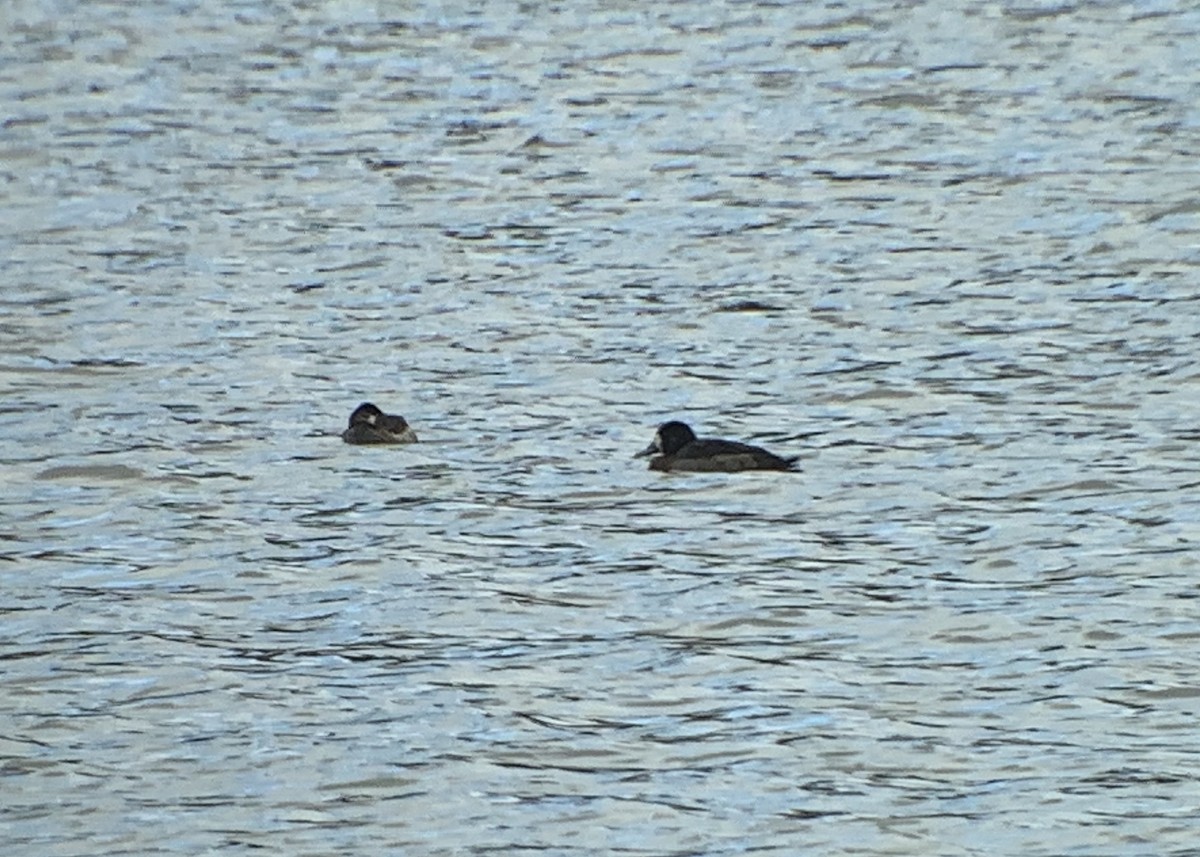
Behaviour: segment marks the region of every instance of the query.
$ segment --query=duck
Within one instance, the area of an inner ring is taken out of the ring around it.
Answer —
[[[687,423],[671,421],[660,425],[651,444],[633,457],[652,456],[648,469],[657,471],[724,472],[736,472],[750,470],[764,470],[787,471],[794,469],[797,457],[783,458],[759,447],[735,441],[710,438],[698,438]]]
[[[417,436],[403,416],[387,414],[371,402],[364,402],[353,411],[349,419],[349,425],[342,433],[341,438],[348,444],[396,444],[417,442]]]

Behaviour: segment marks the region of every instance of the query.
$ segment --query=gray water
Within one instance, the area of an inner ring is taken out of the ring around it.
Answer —
[[[183,854],[1200,855],[1198,615],[1200,316],[1200,13],[1188,3],[714,4],[64,3],[6,3],[0,17],[2,231],[0,625],[0,837],[5,855]],[[801,474],[658,475],[630,458],[669,417],[803,458]],[[346,447],[337,437],[351,408],[366,398],[408,417],[423,443],[405,448]]]

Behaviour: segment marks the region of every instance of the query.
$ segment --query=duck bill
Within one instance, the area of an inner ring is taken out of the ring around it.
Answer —
[[[659,449],[656,442],[652,442],[649,446],[635,454],[633,457],[636,458],[651,456],[658,453]]]

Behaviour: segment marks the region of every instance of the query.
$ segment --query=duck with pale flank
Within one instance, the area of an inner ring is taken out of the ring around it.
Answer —
[[[417,436],[403,416],[387,414],[371,402],[364,402],[357,407],[350,416],[348,428],[341,435],[345,442],[351,444],[397,444],[417,442]]]
[[[652,456],[648,469],[659,471],[720,472],[734,472],[750,470],[767,470],[786,471],[794,469],[795,457],[783,458],[759,447],[735,441],[710,438],[698,438],[690,427],[683,422],[671,421],[659,426],[652,443],[634,457]]]

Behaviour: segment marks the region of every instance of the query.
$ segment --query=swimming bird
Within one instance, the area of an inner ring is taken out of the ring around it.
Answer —
[[[417,442],[417,436],[402,416],[387,414],[370,402],[364,402],[357,407],[350,416],[348,428],[341,435],[345,442],[351,444],[395,444]]]
[[[757,446],[721,439],[698,438],[690,427],[682,422],[670,421],[659,426],[652,443],[634,457],[652,456],[648,469],[659,471],[730,472],[750,470],[792,470],[796,457],[783,458]]]

